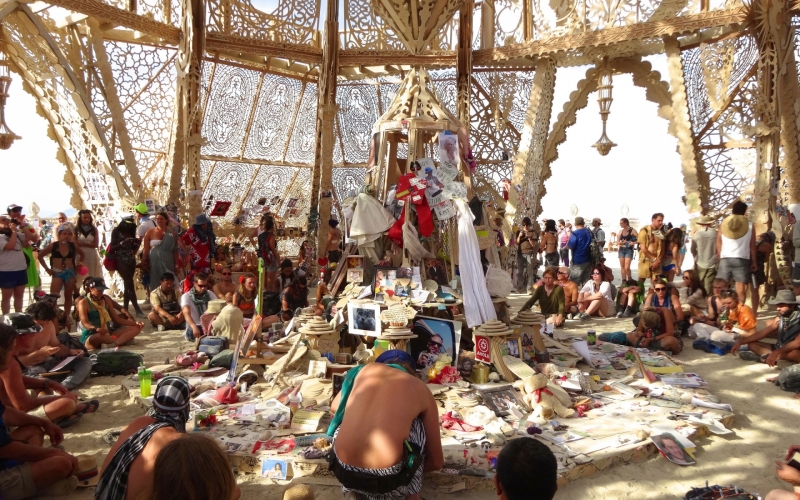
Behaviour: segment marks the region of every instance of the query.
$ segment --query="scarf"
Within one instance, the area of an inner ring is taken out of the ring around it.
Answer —
[[[92,298],[90,294],[86,294],[86,298],[90,303],[97,311],[99,315],[100,323],[99,328],[106,328],[111,319],[110,315],[106,308],[104,299],[101,296],[100,302],[97,302]]]
[[[210,301],[210,295],[205,291],[199,296],[196,295],[194,287],[193,287],[189,294],[189,298],[195,306],[197,310],[199,316],[202,316],[205,312],[208,306],[208,302]]]
[[[95,499],[100,500],[124,500],[128,484],[128,476],[131,464],[139,455],[157,430],[166,427],[171,427],[182,433],[185,433],[185,423],[189,417],[190,388],[188,382],[179,377],[169,376],[164,378],[159,382],[154,396],[153,407],[148,413],[155,421],[141,429],[132,435],[120,446],[107,466],[103,471],[95,492]]]
[[[91,224],[79,224],[78,226],[78,230],[84,237],[88,237],[94,233],[94,226]]]
[[[549,389],[543,388],[542,389],[538,389],[533,391],[533,396],[535,404],[536,403],[540,403],[541,399],[541,394],[544,393],[553,396],[553,394]]]
[[[342,388],[340,392],[341,396],[339,405],[335,414],[327,431],[327,436],[333,436],[336,430],[342,423],[345,411],[346,405],[353,387],[355,379],[358,374],[366,365],[359,365],[347,371],[343,383]],[[396,364],[387,364],[385,365],[406,372],[404,368]]]

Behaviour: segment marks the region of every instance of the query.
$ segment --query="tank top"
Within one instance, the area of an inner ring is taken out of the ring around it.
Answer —
[[[248,317],[253,315],[255,311],[255,295],[250,299],[246,298],[238,292],[237,293],[238,301],[237,299],[238,307],[242,312],[244,316]]]
[[[722,247],[720,255],[720,258],[750,259],[750,244],[753,226],[748,222],[748,230],[746,234],[740,238],[736,239],[727,238],[724,234],[721,234]]]

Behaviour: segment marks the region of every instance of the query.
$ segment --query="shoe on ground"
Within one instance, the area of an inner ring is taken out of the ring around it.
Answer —
[[[165,326],[163,325],[157,325],[157,330],[158,332],[162,332],[165,331]]]
[[[118,347],[118,345],[116,342],[112,342],[112,343],[105,344],[101,344],[101,349],[105,350],[106,349],[113,349]]]
[[[762,362],[762,356],[755,353],[751,351],[740,351],[738,354],[741,359],[746,361],[757,362]]]
[[[616,314],[616,318],[622,318],[624,313],[624,311],[621,311]]]
[[[585,321],[590,319],[590,315],[589,314],[584,312],[579,314],[579,318],[581,321]]]
[[[623,311],[622,316],[624,318],[629,318],[634,316],[633,312],[630,308],[626,308],[626,309],[627,310]]]

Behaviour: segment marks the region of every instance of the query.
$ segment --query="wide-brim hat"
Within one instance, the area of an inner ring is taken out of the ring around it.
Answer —
[[[777,292],[775,299],[769,301],[769,305],[788,304],[794,305],[798,304],[796,296],[792,290],[781,290]]]
[[[206,311],[205,310],[206,314],[219,314],[222,310],[227,304],[226,300],[218,299],[214,299],[209,301]]]
[[[76,457],[78,460],[78,467],[75,475],[78,479],[77,487],[88,487],[97,486],[100,478],[96,460],[91,456],[85,455],[81,455]]]
[[[722,235],[730,239],[737,239],[742,237],[747,233],[749,226],[747,218],[742,215],[731,215],[723,221],[721,228]]]
[[[201,214],[196,215],[194,225],[210,224],[212,223],[208,216],[204,213],[199,213]]]
[[[697,224],[702,225],[713,225],[716,221],[715,219],[707,215],[704,215],[697,220]]]

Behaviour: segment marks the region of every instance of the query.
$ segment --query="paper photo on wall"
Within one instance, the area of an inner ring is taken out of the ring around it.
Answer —
[[[381,334],[380,306],[377,304],[348,304],[349,326],[350,324],[349,333],[353,334],[377,337]]]

